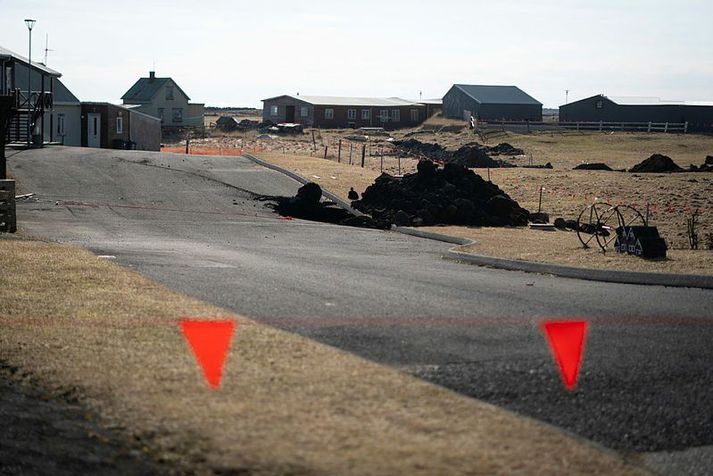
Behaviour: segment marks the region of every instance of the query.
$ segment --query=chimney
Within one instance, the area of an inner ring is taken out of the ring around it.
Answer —
[[[155,71],[150,71],[149,74],[149,80],[152,81],[155,79]]]

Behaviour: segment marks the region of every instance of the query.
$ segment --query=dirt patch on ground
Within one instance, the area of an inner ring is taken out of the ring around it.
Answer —
[[[225,311],[171,292],[147,279],[78,248],[37,242],[6,240],[0,241],[0,317],[3,327],[0,337],[0,358],[41,382],[54,393],[72,395],[102,416],[102,425],[119,428],[143,442],[157,458],[200,472],[268,474],[643,474],[613,456],[533,421],[519,417],[482,402],[475,401],[298,336],[270,328],[241,317],[230,316],[238,325],[220,391],[208,390],[178,330],[177,319],[186,316],[226,317]]]

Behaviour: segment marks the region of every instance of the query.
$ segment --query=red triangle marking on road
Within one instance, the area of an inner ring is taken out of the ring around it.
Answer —
[[[582,362],[587,330],[587,321],[544,321],[542,326],[554,358],[558,366],[565,388],[569,391],[573,391],[576,387]]]
[[[235,327],[235,322],[231,320],[203,320],[185,319],[180,322],[182,332],[202,370],[205,378],[211,388],[218,389],[221,382],[223,369]]]

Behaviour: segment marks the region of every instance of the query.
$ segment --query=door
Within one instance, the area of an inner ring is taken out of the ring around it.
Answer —
[[[87,116],[87,143],[88,147],[93,147],[97,148],[101,147],[101,115],[98,113],[89,113]]]
[[[293,105],[290,105],[286,106],[286,122],[289,123],[294,123],[295,121],[295,106]]]

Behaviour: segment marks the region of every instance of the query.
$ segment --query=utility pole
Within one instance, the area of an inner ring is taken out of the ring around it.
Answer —
[[[31,63],[31,51],[32,53],[31,44],[31,33],[36,20],[32,19],[24,19],[29,32],[28,72],[28,82],[27,89],[28,91],[26,103],[27,111],[27,146],[30,147],[32,138],[31,137]]]
[[[569,91],[567,88],[565,91],[566,95],[566,99],[565,104],[568,104],[568,95]]]

